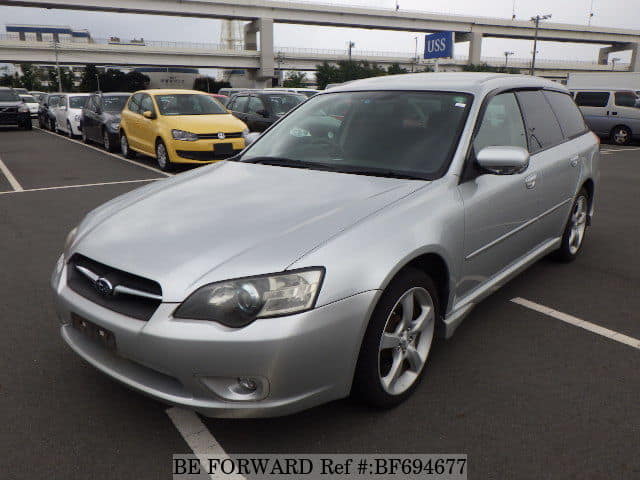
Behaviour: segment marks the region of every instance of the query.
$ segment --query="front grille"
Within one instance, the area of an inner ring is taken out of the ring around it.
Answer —
[[[154,281],[116,269],[90,259],[80,254],[74,254],[68,262],[67,275],[67,283],[72,290],[91,301],[115,312],[144,321],[149,320],[162,301],[157,298],[149,298],[135,294],[123,293],[116,290],[118,286],[153,296],[162,297],[162,290],[160,284]],[[99,292],[95,282],[82,272],[78,267],[87,271],[100,278],[106,279],[113,287],[116,292],[111,294],[104,294]]]
[[[231,150],[227,152],[222,153],[213,151],[198,151],[176,150],[177,155],[183,158],[192,160],[201,161],[210,161],[219,160],[230,157],[238,153],[241,150]]]
[[[218,134],[219,133],[212,133],[210,134],[197,134],[199,140],[200,139],[219,139]],[[240,132],[235,132],[233,133],[224,133],[225,137],[225,139],[228,138],[238,138],[242,137],[242,133]]]
[[[0,115],[4,114],[8,114],[17,113],[18,111],[18,107],[0,107]]]

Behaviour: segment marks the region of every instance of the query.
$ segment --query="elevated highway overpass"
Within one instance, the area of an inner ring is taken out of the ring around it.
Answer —
[[[412,11],[324,4],[320,3],[258,0],[133,0],[124,2],[120,0],[0,0],[1,5],[146,14],[240,20],[251,22],[245,27],[245,48],[257,52],[259,62],[255,74],[257,79],[273,78],[275,65],[273,25],[279,23],[420,32],[455,31],[457,42],[470,42],[468,64],[479,64],[482,60],[482,41],[484,37],[523,39],[533,39],[535,32],[533,22],[488,17],[440,14]],[[608,53],[626,50],[632,50],[630,71],[640,71],[640,30],[543,22],[538,30],[538,38],[543,41],[569,42],[604,45],[597,61],[606,65]]]
[[[154,41],[145,41],[144,45],[114,44],[95,38],[93,43],[61,42],[55,50],[51,43],[34,41],[22,41],[0,36],[0,62],[18,63],[53,64],[56,60],[56,49],[59,62],[63,64],[86,64],[134,66],[162,66],[258,70],[260,66],[260,53],[255,50],[232,50],[218,44]],[[278,69],[308,71],[315,70],[317,64],[324,62],[334,63],[348,58],[347,52],[339,50],[276,47],[272,60]],[[540,59],[537,63],[537,74],[551,78],[565,78],[570,71],[600,71],[611,70],[611,66],[585,61],[552,60]],[[384,66],[396,63],[409,70],[425,68],[429,63],[415,59],[411,53],[407,53],[353,50],[352,60],[364,60]],[[458,70],[468,63],[468,57],[457,57],[440,61],[440,67],[445,70]],[[530,59],[509,58],[509,67],[529,69]],[[494,57],[483,57],[481,61],[492,66],[504,66],[504,58]],[[615,65],[617,71],[628,71],[630,65],[620,63]]]

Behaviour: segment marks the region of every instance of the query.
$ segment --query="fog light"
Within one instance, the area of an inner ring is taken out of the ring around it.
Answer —
[[[230,401],[257,401],[265,399],[269,393],[269,385],[268,380],[262,377],[252,377],[244,376],[242,377],[200,377],[200,381],[210,390],[223,399]]]

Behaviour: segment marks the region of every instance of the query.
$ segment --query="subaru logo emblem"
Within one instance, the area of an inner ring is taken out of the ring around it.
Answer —
[[[113,287],[111,283],[105,278],[100,277],[102,278],[97,279],[95,283],[95,287],[99,294],[103,296],[108,296],[112,294],[113,292]]]
[[[222,139],[221,140],[226,138],[226,137],[225,133],[221,132],[220,131],[217,135],[218,139]]]

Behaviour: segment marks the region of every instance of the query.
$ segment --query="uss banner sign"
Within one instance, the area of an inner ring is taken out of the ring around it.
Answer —
[[[425,40],[424,59],[428,59],[449,58],[453,56],[454,40],[453,32],[439,32],[437,33],[425,36]]]

